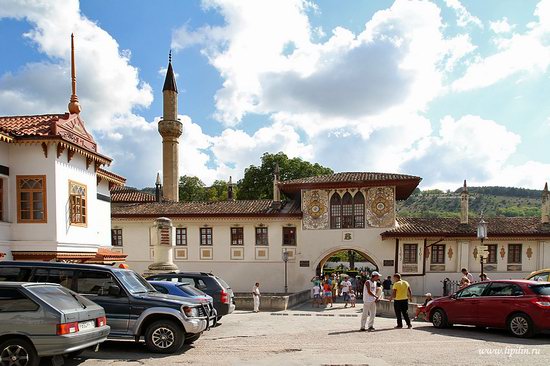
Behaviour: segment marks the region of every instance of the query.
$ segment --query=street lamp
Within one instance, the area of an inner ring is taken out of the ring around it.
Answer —
[[[487,246],[483,245],[484,240],[487,239],[488,229],[487,221],[486,223],[483,219],[483,215],[482,215],[477,227],[477,238],[481,241],[480,252],[481,275],[481,278],[485,277],[484,276],[484,254],[487,250]]]
[[[282,259],[284,262],[284,292],[285,294],[288,293],[287,273],[287,265],[289,258],[289,254],[286,249],[285,249],[283,253],[282,254]]]

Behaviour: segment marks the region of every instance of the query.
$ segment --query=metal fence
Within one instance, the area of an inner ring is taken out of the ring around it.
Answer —
[[[460,283],[459,281],[455,281],[448,279],[450,278],[446,278],[442,281],[440,281],[443,285],[443,296],[447,296],[454,293],[459,289]]]

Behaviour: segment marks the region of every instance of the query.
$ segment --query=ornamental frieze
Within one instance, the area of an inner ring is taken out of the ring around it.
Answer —
[[[328,192],[323,190],[305,190],[303,193],[302,207],[303,217],[303,228],[308,230],[329,229],[329,223]]]
[[[366,197],[366,216],[369,227],[391,227],[395,225],[395,196],[393,187],[375,187],[368,189]]]

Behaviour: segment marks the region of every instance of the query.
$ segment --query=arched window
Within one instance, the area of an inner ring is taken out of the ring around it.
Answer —
[[[341,224],[341,199],[339,194],[335,192],[332,196],[330,202],[330,211],[331,229],[339,229],[342,227]]]
[[[354,221],[353,220],[353,199],[350,193],[348,192],[346,193],[345,193],[342,199],[342,228],[353,228]]]
[[[365,200],[364,196],[361,192],[357,192],[354,197],[354,227],[357,228],[364,228],[365,226],[365,219],[364,215],[365,209]]]

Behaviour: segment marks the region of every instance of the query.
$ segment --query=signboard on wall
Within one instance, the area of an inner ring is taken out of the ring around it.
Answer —
[[[393,267],[394,265],[394,260],[384,260],[383,262],[383,266],[388,267]]]
[[[310,267],[310,261],[300,261],[299,263],[300,267]]]

